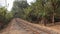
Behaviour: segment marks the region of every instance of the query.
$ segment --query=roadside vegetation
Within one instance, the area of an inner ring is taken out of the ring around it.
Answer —
[[[10,12],[8,13],[7,9],[5,7],[1,7],[0,10],[0,29],[2,29],[6,27],[9,22],[10,22],[12,17],[12,13]]]
[[[36,1],[31,3],[31,5],[28,4],[27,1],[15,1],[13,5],[12,11],[15,17],[18,17],[26,20],[33,23],[38,23],[39,24],[43,23],[44,25],[52,23],[55,24],[56,21],[57,23],[60,19],[60,0],[36,0]]]

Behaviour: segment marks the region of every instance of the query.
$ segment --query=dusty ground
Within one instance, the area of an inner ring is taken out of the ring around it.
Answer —
[[[50,28],[60,31],[60,22],[57,22],[55,25],[51,26],[50,27]]]
[[[3,29],[0,33],[1,34],[34,34],[30,31],[27,31],[21,27],[19,26],[18,25],[16,21],[15,20],[14,18],[10,23],[7,28]],[[39,27],[47,28],[53,30],[60,32],[60,25],[56,25],[58,24],[51,26],[46,26],[35,24],[33,24],[34,26]],[[27,23],[26,21],[19,19],[17,20],[23,21]],[[60,23],[59,22],[59,24],[60,24]]]
[[[8,27],[1,31],[0,34],[31,34],[31,32],[29,32],[23,29],[22,27],[18,26],[18,23],[17,25],[15,20],[16,19],[12,20],[10,24],[9,23]]]
[[[60,32],[60,22],[57,22],[57,23],[53,25],[54,24],[49,24],[46,26],[45,26],[42,24],[43,25],[39,24],[34,24],[39,27],[40,27],[40,26],[48,28],[56,31]]]

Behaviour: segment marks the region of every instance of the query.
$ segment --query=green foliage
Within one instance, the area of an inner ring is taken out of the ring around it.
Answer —
[[[6,8],[5,7],[1,7],[3,8],[0,8],[0,17],[1,15],[0,20],[1,20],[5,18],[5,19],[9,19],[9,18],[13,17],[12,14],[12,12],[6,13],[8,12]]]
[[[36,16],[36,22],[38,18],[39,19],[40,18],[42,17],[42,19],[45,18],[50,17],[47,19],[52,18],[51,20],[53,21],[56,16],[59,16],[60,12],[60,0],[44,0],[46,1],[42,0],[36,0],[36,2],[35,3],[31,3],[31,4],[28,8],[24,9],[25,11],[25,18],[31,20],[32,20],[33,15],[35,18]]]
[[[48,20],[51,19],[51,21],[54,21],[54,18],[58,16],[60,16],[59,13],[60,15],[60,0],[36,0],[36,2],[32,3],[30,4],[32,5],[27,5],[29,4],[25,1],[15,1],[13,5],[12,11],[14,16],[17,17],[19,17],[30,21],[38,21],[43,19],[45,21],[44,19]],[[36,20],[34,20],[34,19],[35,19]]]
[[[12,12],[10,12],[8,13],[7,9],[5,7],[1,7],[0,10],[0,27],[1,25],[0,29],[1,29],[5,28],[7,24],[11,21],[11,18],[13,18]]]
[[[25,8],[26,12],[25,10],[25,15],[29,16],[25,18],[29,19],[27,18],[31,19],[33,18],[34,15],[36,17],[34,18],[40,18],[41,16],[45,16],[44,7],[42,5],[42,0],[36,0],[36,2],[31,4],[26,10]],[[38,19],[36,19],[36,20],[37,20]]]
[[[1,8],[0,9],[0,17],[1,15],[0,20],[4,20],[6,13],[7,10],[3,7]]]
[[[12,11],[6,14],[6,18],[9,22],[13,17],[13,14]]]
[[[24,9],[27,8],[28,4],[27,1],[14,1],[13,8],[12,7],[12,12],[13,12],[15,17],[25,18],[23,17],[24,15]]]

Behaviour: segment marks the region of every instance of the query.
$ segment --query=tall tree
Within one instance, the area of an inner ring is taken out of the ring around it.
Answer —
[[[53,8],[52,19],[53,24],[54,22],[54,18],[56,13],[59,6],[59,0],[51,0],[52,10]]]
[[[41,17],[42,17],[41,23],[42,21],[44,24],[45,26],[47,22],[47,20],[51,19],[52,23],[54,23],[55,14],[58,14],[59,13],[58,9],[60,5],[59,2],[59,0],[36,0],[36,2],[31,4],[31,9],[33,10],[28,10],[27,8],[27,11],[31,12],[27,15],[31,14],[30,17],[32,15],[37,16],[37,19]],[[58,11],[58,12],[57,13],[57,11]],[[48,18],[47,19],[47,17],[48,17]]]
[[[20,1],[14,1],[13,7],[12,10],[15,16],[22,18],[23,18],[24,13],[24,9],[27,8],[28,4],[27,1],[22,1],[24,0]]]

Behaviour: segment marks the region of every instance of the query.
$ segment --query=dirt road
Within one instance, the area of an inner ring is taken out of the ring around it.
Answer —
[[[1,34],[60,34],[60,33],[56,32],[52,30],[51,30],[41,27],[40,28],[33,24],[25,21],[21,19],[17,18],[16,18],[12,20],[10,24],[9,24],[7,28],[6,28],[1,32],[0,33]]]

